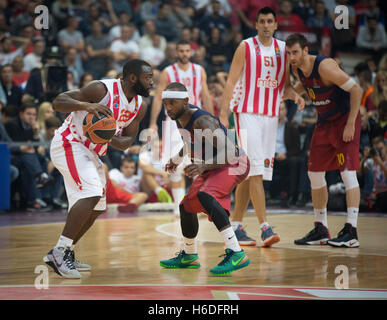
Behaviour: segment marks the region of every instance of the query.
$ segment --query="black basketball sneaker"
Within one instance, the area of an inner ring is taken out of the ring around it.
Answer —
[[[344,227],[339,233],[337,237],[328,241],[328,244],[335,247],[339,247],[356,248],[360,246],[360,244],[358,240],[357,232],[357,228],[352,226],[350,223],[345,223]]]
[[[315,228],[310,231],[306,236],[300,239],[295,240],[294,243],[297,245],[326,245],[328,240],[330,239],[328,228],[324,226],[321,222],[314,222]]]

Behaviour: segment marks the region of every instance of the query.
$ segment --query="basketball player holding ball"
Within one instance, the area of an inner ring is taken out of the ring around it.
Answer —
[[[74,246],[93,224],[96,219],[106,208],[105,188],[106,180],[103,164],[99,157],[106,153],[108,145],[119,150],[125,150],[130,147],[135,140],[138,133],[140,123],[147,111],[147,107],[141,96],[147,97],[153,84],[153,74],[151,66],[143,60],[132,59],[123,66],[123,79],[110,79],[93,81],[83,88],[62,93],[56,97],[53,103],[54,110],[70,114],[61,126],[56,132],[51,145],[51,158],[56,168],[60,171],[64,178],[65,187],[69,203],[69,211],[63,231],[56,245],[43,259],[57,273],[66,278],[81,278],[80,271],[92,270],[90,266],[77,260],[74,254]],[[85,118],[90,113],[102,117],[114,117],[116,124],[116,130],[114,135],[107,144],[95,144],[83,134],[83,126]]]

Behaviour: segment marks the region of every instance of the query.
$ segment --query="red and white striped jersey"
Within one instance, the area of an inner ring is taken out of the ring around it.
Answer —
[[[116,121],[116,129],[115,136],[119,136],[121,133],[123,128],[127,127],[136,117],[139,113],[142,105],[142,96],[136,96],[129,102],[124,94],[120,79],[107,79],[105,80],[99,80],[106,85],[107,91],[108,91],[106,95],[99,103],[110,108]],[[89,149],[94,151],[101,156],[106,154],[108,144],[101,145],[92,143],[89,139],[84,136],[83,131],[83,121],[88,112],[86,111],[73,111],[65,120],[60,128],[56,130],[56,134],[60,134],[64,138],[71,141],[81,142]]]
[[[179,68],[178,64],[176,63],[165,68],[168,76],[169,83],[174,82],[178,82],[183,84],[187,88],[189,95],[189,103],[201,108],[201,102],[202,80],[202,68],[199,64],[190,63],[189,68],[185,71]]]
[[[234,88],[233,96],[230,102],[230,111],[238,113],[251,113],[269,116],[278,116],[279,112],[279,106],[282,98],[286,75],[286,53],[285,42],[274,38],[270,47],[263,46],[257,36],[244,40],[245,46],[245,63],[241,74]]]

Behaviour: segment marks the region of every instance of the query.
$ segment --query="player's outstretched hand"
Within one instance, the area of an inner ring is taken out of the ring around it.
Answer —
[[[304,109],[305,105],[305,101],[301,96],[297,94],[295,98],[294,102],[299,106],[298,111],[302,111]]]
[[[85,111],[87,111],[94,114],[99,118],[100,118],[99,113],[103,114],[107,117],[111,117],[113,115],[111,110],[107,107],[101,104],[97,103],[87,103],[86,106]]]

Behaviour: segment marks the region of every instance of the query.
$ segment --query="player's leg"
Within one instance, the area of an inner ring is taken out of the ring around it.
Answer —
[[[347,221],[344,226],[344,227],[339,233],[337,237],[328,241],[329,245],[337,247],[347,247],[351,248],[361,246],[358,240],[357,231],[357,224],[359,208],[360,200],[360,190],[355,170],[349,170],[345,169],[345,170],[341,172],[341,176],[346,189],[347,216]]]
[[[315,227],[304,237],[300,239],[295,240],[294,243],[298,245],[325,245],[330,238],[327,221],[327,212],[328,192],[326,184],[325,175],[325,171],[319,172],[314,172],[308,171],[308,175],[311,183],[312,195],[312,199],[314,211],[314,223]]]
[[[182,173],[182,171],[180,167],[174,173],[170,174],[171,187],[171,191],[173,196],[173,198],[175,205],[174,214],[177,215],[179,214],[179,207],[180,203],[184,197],[185,195],[185,187],[186,189],[185,179]]]

